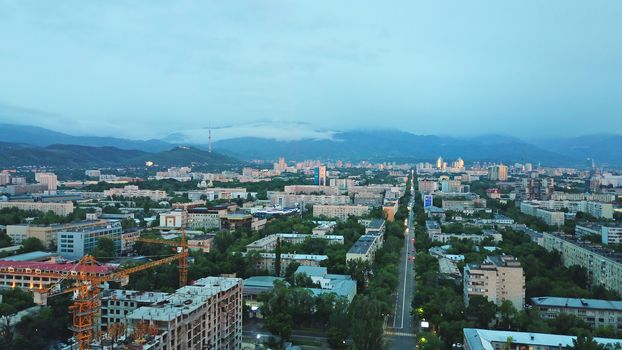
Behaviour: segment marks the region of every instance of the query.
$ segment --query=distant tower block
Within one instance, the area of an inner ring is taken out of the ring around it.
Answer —
[[[211,127],[208,131],[208,152],[211,153],[212,151],[212,144],[211,131]]]

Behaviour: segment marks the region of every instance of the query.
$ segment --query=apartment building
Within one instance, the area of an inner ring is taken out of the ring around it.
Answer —
[[[622,301],[616,301],[592,299],[552,297],[536,297],[531,299],[532,305],[538,307],[540,316],[545,319],[553,319],[562,314],[574,315],[590,325],[594,328],[611,326],[618,332],[622,331]]]
[[[55,191],[57,190],[58,182],[57,176],[53,173],[35,173],[35,181],[36,181],[41,184],[47,186],[47,190],[50,191]]]
[[[352,203],[350,197],[343,195],[308,194],[291,194],[284,192],[272,192],[270,195],[271,204],[280,208],[299,207],[305,208],[308,205],[322,204],[329,205],[343,205]]]
[[[57,253],[66,259],[77,260],[90,253],[95,249],[98,243],[101,238],[108,238],[113,241],[116,255],[120,254],[121,250],[121,240],[122,228],[120,222],[109,222],[107,226],[101,227],[91,227],[85,228],[75,231],[64,231],[57,232]]]
[[[486,199],[476,198],[474,199],[455,200],[443,199],[442,202],[442,208],[446,210],[457,211],[461,212],[474,210],[476,208],[486,208]]]
[[[477,244],[489,238],[493,240],[496,243],[503,241],[502,234],[501,234],[494,230],[486,230],[481,234],[452,233],[435,233],[429,234],[433,242],[449,243],[453,239],[461,240],[464,239],[470,240]]]
[[[287,268],[291,263],[295,262],[303,266],[320,266],[321,262],[327,260],[329,256],[323,255],[301,254],[285,253],[281,255],[281,268],[280,275],[284,275]],[[257,263],[256,268],[259,270],[265,270],[272,274],[275,272],[275,265],[276,257],[275,253],[271,253],[261,252],[259,261]]]
[[[135,197],[147,197],[154,201],[158,202],[169,198],[166,193],[166,191],[160,190],[155,190],[139,189],[139,187],[135,185],[128,185],[121,188],[112,188],[108,190],[103,191],[105,197],[121,196],[126,197],[134,198]]]
[[[508,167],[505,165],[501,164],[499,165],[495,165],[488,168],[488,176],[489,180],[494,181],[507,181],[508,177]]]
[[[46,202],[19,202],[15,201],[7,202],[0,201],[0,209],[5,208],[16,208],[20,210],[35,210],[45,212],[51,211],[55,214],[61,216],[66,216],[73,213],[74,209],[73,202],[50,203]]]
[[[198,280],[191,286],[182,287],[159,302],[155,302],[148,306],[139,307],[127,315],[129,329],[135,328],[139,322],[148,322],[152,325],[156,326],[159,332],[153,339],[154,346],[150,349],[158,350],[179,349],[204,349],[239,350],[242,346],[242,280],[237,278],[207,277]]]
[[[308,185],[289,185],[284,187],[283,192],[289,194],[314,194],[321,193],[327,195],[339,195],[342,193],[341,189],[337,186],[330,186]]]
[[[418,190],[422,193],[431,193],[435,192],[438,188],[438,182],[437,180],[429,179],[418,179]]]
[[[246,246],[247,252],[254,251],[272,252],[276,248],[277,240],[280,240],[281,243],[285,242],[293,244],[299,244],[308,239],[318,239],[326,241],[329,244],[344,244],[344,237],[340,235],[321,235],[306,234],[284,233],[277,233],[262,238],[251,243]]]
[[[611,203],[607,203],[590,201],[570,201],[566,200],[558,201],[550,200],[548,201],[532,201],[527,203],[533,207],[537,207],[553,211],[560,211],[564,209],[571,213],[583,212],[599,218],[608,219],[613,219],[613,207]],[[522,209],[522,202],[521,207]]]
[[[508,339],[511,339],[511,349],[558,350],[564,350],[573,347],[577,336],[526,332],[520,332],[467,328],[463,329],[464,340],[463,342],[465,350],[481,350],[504,349],[508,343]],[[622,340],[618,339],[604,338],[595,337],[594,341],[602,345],[608,345],[613,346],[622,344]]]
[[[564,212],[554,210],[540,207],[539,203],[535,202],[521,202],[520,207],[522,213],[540,218],[548,225],[555,226],[563,226],[565,218]]]
[[[541,245],[546,249],[550,251],[556,250],[560,253],[563,264],[567,267],[574,265],[580,266],[586,269],[591,283],[599,284],[609,289],[622,293],[622,255],[611,250],[579,240],[572,236],[567,236],[544,232],[542,234]]]
[[[614,194],[598,193],[568,193],[556,191],[552,194],[551,199],[557,201],[565,201],[563,200],[572,201],[589,201],[610,203],[614,201],[616,196]]]
[[[425,224],[427,233],[429,237],[431,237],[436,234],[437,235],[441,234],[441,227],[436,220],[426,220]]]
[[[382,247],[383,239],[383,235],[378,231],[373,231],[360,237],[351,247],[346,254],[346,262],[353,260],[358,260],[367,261],[373,263],[374,257],[377,250]]]
[[[469,299],[473,296],[478,295],[483,296],[497,305],[501,305],[503,301],[510,300],[517,310],[523,310],[525,303],[525,278],[522,266],[518,260],[511,256],[489,256],[480,264],[467,264],[464,268],[463,279],[464,277],[464,299],[465,305],[468,305]]]
[[[57,233],[63,231],[68,231],[79,230],[98,227],[104,227],[108,225],[108,220],[84,220],[65,224],[43,225],[22,224],[12,225],[7,225],[6,230],[8,235],[14,244],[20,244],[24,239],[31,238],[36,238],[42,241],[47,246],[57,243]]]
[[[350,215],[355,216],[360,216],[365,215],[369,213],[371,209],[369,206],[351,205],[313,205],[313,217],[320,217],[335,218],[341,220],[347,220]]]

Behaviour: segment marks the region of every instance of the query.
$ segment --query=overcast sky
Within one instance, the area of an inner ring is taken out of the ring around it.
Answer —
[[[622,131],[622,1],[529,0],[525,1],[360,1],[331,0],[191,1],[56,1],[0,0],[0,122],[29,124],[77,134],[108,135],[137,138],[191,135],[206,127],[228,127],[227,132],[281,137],[325,136],[324,131],[363,128],[397,128],[419,134],[465,135],[500,133],[524,137]]]

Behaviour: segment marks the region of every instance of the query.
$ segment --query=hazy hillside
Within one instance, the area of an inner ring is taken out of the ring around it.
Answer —
[[[28,144],[43,147],[55,144],[63,144],[78,145],[98,147],[114,147],[122,149],[140,150],[148,152],[157,152],[171,149],[175,146],[160,140],[132,140],[110,137],[80,136],[75,136],[43,128],[31,126],[10,124],[0,124],[0,140],[3,142]]]
[[[8,167],[38,165],[64,167],[118,166],[142,166],[149,160],[159,165],[165,166],[186,165],[194,164],[220,168],[228,166],[241,165],[240,161],[231,157],[216,153],[212,153],[194,148],[178,147],[167,151],[152,153],[134,150],[124,150],[113,147],[94,147],[78,145],[52,145],[45,147],[11,143],[0,143],[0,167]]]

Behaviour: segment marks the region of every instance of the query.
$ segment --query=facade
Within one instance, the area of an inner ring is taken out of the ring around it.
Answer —
[[[48,246],[57,242],[57,233],[66,230],[79,230],[98,227],[104,227],[108,225],[108,221],[104,220],[84,220],[86,221],[81,221],[64,224],[44,225],[19,224],[15,225],[7,225],[6,230],[8,235],[14,244],[20,244],[24,239],[31,238],[36,238],[43,242],[47,246]]]
[[[602,225],[587,222],[585,223],[576,224],[575,229],[575,235],[578,237],[586,236],[591,235],[601,235],[602,231]]]
[[[74,209],[73,202],[52,203],[42,202],[4,202],[0,201],[0,209],[5,208],[10,208],[14,207],[21,210],[35,210],[45,212],[51,211],[55,214],[61,216],[66,216],[73,213]]]
[[[195,208],[188,209],[187,214],[188,227],[192,229],[221,229],[221,219],[222,215],[220,210],[213,210],[208,208],[202,207],[197,207]],[[226,210],[224,212],[226,215]]]
[[[463,342],[465,350],[481,350],[504,349],[508,343],[508,339],[511,338],[511,349],[558,350],[568,349],[572,347],[577,336],[539,333],[491,330],[468,328],[463,329],[464,340]],[[617,344],[622,344],[622,340],[618,339],[602,338],[593,338],[598,344],[615,346]]]
[[[543,232],[542,235],[541,245],[546,249],[550,251],[558,251],[561,255],[562,261],[566,267],[577,265],[586,269],[591,283],[598,284],[622,294],[622,254],[616,253],[608,249],[586,243],[578,240],[571,236],[566,236]]]
[[[435,192],[438,188],[438,182],[435,180],[423,179],[419,179],[418,182],[418,190],[423,193],[431,193]]]
[[[295,262],[303,266],[314,266],[319,267],[321,262],[327,260],[329,256],[323,255],[299,254],[283,253],[281,256],[281,268],[280,275],[284,275],[288,265]],[[257,263],[256,269],[261,270],[265,270],[272,274],[275,272],[275,265],[276,257],[275,253],[267,253],[263,252],[259,254],[261,258]]]
[[[152,325],[156,326],[159,332],[154,338],[155,345],[154,349],[160,350],[169,349],[208,349],[239,350],[242,346],[242,280],[237,278],[208,277],[197,280],[193,285],[183,287],[166,297],[159,303],[154,303],[148,306],[141,306],[127,315],[130,330],[140,322],[148,322]]]
[[[107,226],[103,227],[85,228],[79,231],[63,231],[57,232],[57,253],[66,259],[77,260],[90,253],[96,247],[99,239],[106,237],[112,240],[115,248],[115,256],[121,253],[121,240],[122,228],[120,222],[110,222]]]
[[[495,165],[488,168],[488,174],[489,180],[494,181],[507,181],[508,177],[508,167],[502,164],[498,165]]]
[[[169,228],[177,228],[186,227],[188,223],[188,216],[187,212],[179,209],[165,213],[161,213],[159,217],[160,219],[160,227]]]
[[[573,315],[581,319],[593,328],[604,327],[613,327],[618,332],[622,331],[622,301],[614,301],[593,299],[550,297],[536,297],[531,299],[532,305],[539,308],[539,313],[543,319],[552,319],[562,314],[566,314]]]
[[[485,297],[490,301],[498,305],[507,300],[511,301],[515,308],[520,311],[524,309],[525,301],[525,278],[523,270],[519,261],[515,258],[511,256],[488,256],[482,264],[467,264],[464,268],[464,297],[465,305],[468,305],[469,298],[476,295],[480,295]]]
[[[602,243],[606,245],[607,244],[618,244],[622,243],[622,226],[601,225],[601,231]]]
[[[532,201],[527,203],[534,207],[538,207],[544,209],[556,211],[560,211],[566,208],[568,212],[573,213],[581,212],[589,214],[598,218],[609,219],[613,219],[613,207],[611,203],[596,202],[590,201],[569,201],[565,200],[561,201],[547,200],[549,201]]]
[[[313,217],[321,217],[334,218],[342,220],[347,220],[350,215],[355,216],[360,216],[365,215],[369,213],[371,209],[369,206],[349,205],[313,205]]]
[[[563,212],[541,207],[538,202],[521,202],[520,207],[522,213],[540,218],[548,225],[555,226],[563,226],[565,217]]]

